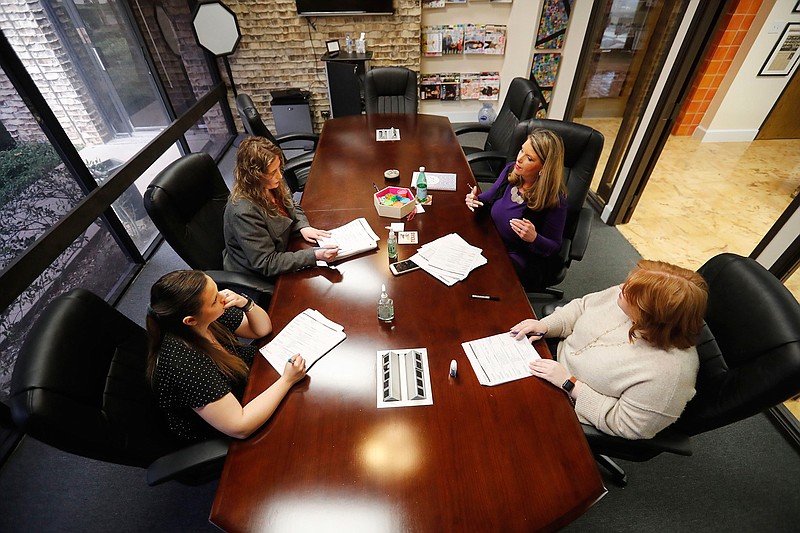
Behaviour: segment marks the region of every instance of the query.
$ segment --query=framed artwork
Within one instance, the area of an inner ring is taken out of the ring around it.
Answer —
[[[336,39],[326,41],[326,45],[327,51],[330,56],[335,56],[339,54],[340,48],[339,41]]]
[[[788,23],[784,29],[764,64],[759,72],[758,76],[786,76],[792,71],[800,56],[800,23]]]
[[[800,13],[800,1],[798,1],[792,10],[793,13]]]
[[[564,37],[568,24],[571,11],[571,0],[546,0],[543,4],[536,39],[535,47],[537,50],[554,49],[560,49],[563,47]]]

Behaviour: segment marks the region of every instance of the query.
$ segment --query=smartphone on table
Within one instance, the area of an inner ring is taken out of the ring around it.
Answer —
[[[390,264],[389,268],[392,274],[396,276],[419,269],[420,267],[410,259],[405,260]]]

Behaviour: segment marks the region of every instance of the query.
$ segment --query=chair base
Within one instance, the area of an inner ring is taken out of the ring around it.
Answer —
[[[611,475],[611,479],[614,484],[622,488],[627,487],[627,476],[624,470],[612,459],[605,455],[599,454],[595,454],[595,459],[597,463],[608,471]]]

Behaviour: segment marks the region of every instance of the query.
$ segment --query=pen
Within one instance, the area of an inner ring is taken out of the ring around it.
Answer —
[[[290,357],[287,361],[288,362],[293,364],[294,363],[294,359]]]
[[[540,337],[545,335],[545,333],[543,332],[530,332],[525,335],[529,337],[534,337],[538,336]],[[516,331],[511,331],[511,335],[516,335],[520,332]]]
[[[474,189],[472,185],[471,187],[468,182],[467,184],[471,194],[472,193]],[[468,209],[472,212],[474,212],[474,207],[471,205],[467,205]]]
[[[484,295],[478,294],[472,294],[471,297],[475,299],[479,299],[495,301],[500,301],[500,298],[495,296]]]
[[[376,192],[380,192],[380,190],[377,185],[376,185],[374,181],[372,184]]]

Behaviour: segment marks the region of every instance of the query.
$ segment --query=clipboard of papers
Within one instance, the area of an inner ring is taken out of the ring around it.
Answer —
[[[507,332],[492,336],[462,343],[463,348],[481,385],[492,386],[532,376],[528,366],[531,361],[541,358],[527,338],[516,340]]]
[[[319,312],[310,308],[305,310],[292,319],[270,342],[260,349],[261,353],[279,374],[282,375],[287,361],[292,355],[299,353],[306,361],[306,367],[307,371],[321,358],[346,338],[343,326],[329,320]]]

